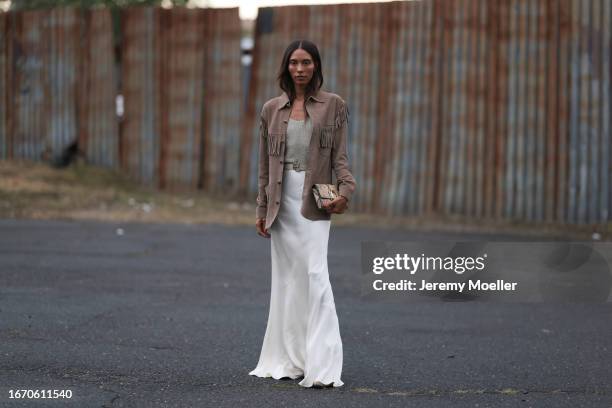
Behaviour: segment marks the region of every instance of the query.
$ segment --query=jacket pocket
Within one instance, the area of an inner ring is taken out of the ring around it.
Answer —
[[[270,133],[268,136],[268,154],[272,156],[279,156],[282,150],[282,144],[285,143],[285,133]]]

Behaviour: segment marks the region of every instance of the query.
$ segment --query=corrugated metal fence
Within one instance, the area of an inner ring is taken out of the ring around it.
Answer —
[[[120,51],[121,63],[116,64],[110,9],[82,10],[75,8],[0,13],[0,158],[24,158],[38,160],[46,156],[59,157],[67,146],[76,141],[90,163],[122,169],[142,183],[165,188],[204,188],[211,190],[236,187],[239,172],[238,153],[242,91],[240,79],[240,22],[237,9],[205,9],[130,7],[121,10],[122,34]],[[119,93],[124,96],[124,115],[119,119],[116,110],[116,98]]]
[[[0,90],[2,97],[0,112],[0,158],[22,158],[38,160],[43,156],[59,157],[64,149],[76,140],[93,164],[113,166],[117,163],[116,147],[118,140],[115,100],[116,92],[109,14],[104,10],[91,11],[82,14],[75,8],[56,8],[49,10],[0,13]]]
[[[351,208],[389,214],[458,214],[466,216],[564,223],[607,223],[612,215],[611,98],[610,64],[612,4],[609,0],[436,0],[365,4],[279,7],[259,9],[251,84],[242,144],[246,148],[241,165],[241,185],[252,193],[256,191],[257,118],[264,101],[280,93],[274,79],[284,49],[292,39],[307,38],[318,44],[323,60],[324,88],[341,95],[349,103],[349,156],[359,188]]]
[[[121,65],[115,66],[110,12],[105,9],[85,11],[70,8],[0,14],[0,157],[38,159],[45,151],[57,156],[65,146],[77,139],[92,163],[121,168],[143,183],[168,188],[197,188],[255,193],[257,172],[257,114],[266,100],[280,93],[274,80],[284,46],[299,36],[318,43],[324,63],[325,88],[341,95],[350,104],[349,155],[358,186],[351,209],[392,214],[461,214],[466,216],[564,223],[607,223],[612,213],[611,100],[611,35],[612,3],[607,0],[432,0],[367,4],[299,6],[260,9],[246,113],[241,110],[239,9],[168,9],[137,7],[122,10]],[[120,121],[115,114],[115,95],[123,93],[125,113]]]

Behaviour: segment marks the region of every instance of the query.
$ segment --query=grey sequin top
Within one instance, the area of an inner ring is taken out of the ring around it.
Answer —
[[[287,127],[285,158],[285,169],[290,168],[299,171],[305,171],[308,154],[308,151],[313,128],[311,119],[307,116],[304,121],[295,120],[290,118]]]

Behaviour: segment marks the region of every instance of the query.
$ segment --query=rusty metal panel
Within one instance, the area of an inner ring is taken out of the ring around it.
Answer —
[[[612,128],[611,124],[612,114],[612,77],[611,73],[612,61],[611,57],[612,49],[612,4],[610,1],[602,0],[600,28],[602,35],[602,39],[599,49],[602,55],[601,62],[601,74],[602,78],[601,85],[602,108],[601,115],[602,124],[601,139],[601,163],[600,170],[601,184],[600,207],[600,218],[602,222],[610,222],[612,219]]]
[[[76,105],[79,45],[80,37],[79,17],[77,8],[53,8],[47,12],[37,11],[43,19],[41,43],[46,45],[45,54],[43,54],[43,66],[46,72],[43,78],[45,90],[44,111],[42,112],[41,125],[46,127],[42,131],[42,135],[46,135],[46,142],[50,144],[52,156],[57,156],[68,146],[77,139],[77,112]],[[37,158],[39,154],[39,149],[43,147],[34,145],[27,158]],[[30,25],[24,25],[25,35],[29,36]],[[27,123],[27,118],[19,122],[23,124]],[[31,137],[38,138],[35,134],[31,133]]]
[[[89,163],[110,168],[118,168],[119,162],[119,124],[116,109],[116,97],[118,93],[118,84],[116,76],[111,13],[109,8],[100,8],[83,11],[82,16],[80,54],[78,59],[80,63],[78,115],[79,121],[79,146],[86,156]]]
[[[353,5],[332,5],[335,17],[344,23],[335,25],[334,44],[331,50],[320,50],[323,54],[324,73],[325,78],[335,78],[323,86],[327,89],[331,89],[332,83],[336,86],[332,89],[343,90],[337,92],[344,98],[347,103],[349,110],[348,139],[347,152],[353,174],[359,174],[362,169],[353,165],[356,159],[362,155],[361,145],[355,142],[360,133],[356,130],[364,124],[363,118],[359,113],[359,105],[352,102],[359,99],[355,95],[360,95],[364,90],[364,82],[354,80],[360,76],[360,72],[364,67],[355,58],[360,55],[358,51],[360,45],[359,26],[351,23],[359,18],[359,9],[350,7]],[[359,204],[359,198],[355,197],[353,205],[357,208]],[[336,70],[336,73],[331,73],[330,70]]]
[[[398,73],[403,71],[406,58],[406,41],[404,36],[407,31],[402,29],[406,23],[405,3],[391,3],[397,6],[390,5],[387,10],[390,30],[389,37],[386,41],[390,41],[398,45],[389,51],[389,71],[390,80],[388,84],[389,102],[388,110],[389,114],[389,122],[386,130],[390,137],[386,150],[387,160],[387,179],[390,185],[394,185],[398,187],[382,197],[384,207],[388,213],[393,215],[402,213],[399,207],[402,187],[399,183],[402,150],[400,146],[402,139],[400,132],[401,128],[402,102],[403,83],[404,77]]]
[[[569,196],[568,221],[572,223],[581,222],[579,212],[581,193],[580,185],[586,181],[586,167],[581,161],[581,152],[585,151],[585,141],[583,141],[585,130],[580,121],[581,107],[580,103],[582,100],[580,87],[582,82],[580,78],[581,70],[581,61],[584,50],[581,49],[581,39],[577,32],[580,26],[581,1],[572,0],[570,10],[572,30],[572,39],[570,45],[571,70],[569,83],[571,95],[570,106],[570,139],[569,144],[570,149],[569,172]]]
[[[237,9],[204,9],[131,7],[123,11],[124,42],[123,46],[122,89],[125,99],[125,117],[122,130],[122,161],[126,170],[143,182],[163,188],[180,189],[201,187],[210,190],[236,187],[239,167],[238,144],[240,109],[240,24]]]
[[[9,106],[8,102],[9,90],[9,63],[9,57],[8,44],[9,34],[8,13],[4,12],[0,12],[0,159],[4,159],[8,158],[8,112]]]
[[[465,51],[466,80],[465,85],[465,106],[463,114],[464,130],[463,140],[464,144],[465,178],[464,194],[462,198],[463,214],[466,215],[474,216],[474,200],[477,194],[476,177],[476,168],[480,163],[476,157],[475,152],[479,145],[477,137],[479,128],[476,123],[476,119],[478,106],[481,96],[477,93],[478,87],[477,78],[478,72],[478,68],[481,64],[478,47],[479,29],[479,23],[478,2],[473,0],[467,0],[465,6],[465,31],[464,35]]]
[[[382,47],[377,50],[377,56],[379,75],[378,87],[375,101],[379,111],[376,120],[377,128],[375,140],[376,148],[375,162],[378,166],[378,180],[385,180],[389,181],[393,179],[393,169],[398,163],[397,151],[391,151],[397,139],[394,131],[400,106],[395,102],[400,91],[394,87],[397,61],[398,47]],[[401,28],[400,14],[398,12],[400,6],[399,3],[388,3],[386,7],[382,7],[379,16],[380,24],[383,28],[377,35],[381,43],[392,42],[399,45],[398,40]],[[375,192],[380,198],[374,211],[381,213],[391,214],[393,210],[393,194],[381,194],[382,187],[375,181]],[[387,160],[379,160],[380,156]]]
[[[46,149],[54,148],[51,138],[52,134],[61,137],[62,123],[61,116],[53,118],[51,100],[56,104],[63,102],[64,78],[57,68],[60,60],[56,30],[61,23],[60,9],[50,11],[27,11],[10,13],[11,47],[11,77],[13,84],[9,97],[10,113],[10,126],[8,132],[10,146],[7,157],[14,158],[39,160]],[[74,129],[70,134],[74,139],[75,135]],[[50,96],[53,91],[54,97]]]
[[[451,212],[452,188],[454,181],[450,180],[455,162],[451,153],[458,154],[448,145],[453,142],[450,123],[452,111],[449,106],[453,106],[453,101],[447,99],[455,93],[456,78],[454,66],[451,61],[451,52],[455,53],[454,32],[455,11],[457,6],[455,2],[449,3],[445,1],[438,11],[442,26],[441,39],[439,45],[441,62],[436,76],[440,83],[438,105],[439,110],[437,119],[438,133],[438,164],[438,177],[436,185],[438,200],[438,211],[446,213]]]
[[[558,181],[558,192],[556,196],[557,202],[556,210],[557,218],[560,222],[569,222],[568,212],[569,204],[568,197],[570,193],[569,186],[569,159],[570,155],[569,151],[570,119],[570,104],[571,96],[569,87],[571,70],[571,51],[570,47],[572,35],[571,17],[570,10],[571,0],[559,0],[559,7],[558,31],[559,41],[559,51],[557,55],[557,62],[559,66],[559,82],[566,86],[559,86],[558,107],[558,154],[557,159],[559,164]]]
[[[570,173],[569,192],[569,209],[568,220],[572,223],[581,223],[586,221],[586,210],[588,166],[587,162],[588,140],[588,89],[589,79],[587,45],[585,41],[585,37],[581,32],[585,2],[572,0],[570,9],[572,29],[571,54],[571,75],[570,90],[571,94],[570,113],[570,154],[569,169]]]
[[[588,37],[588,54],[590,77],[589,86],[589,150],[588,155],[589,171],[587,222],[591,224],[607,219],[607,197],[609,186],[609,179],[605,185],[606,173],[601,170],[609,167],[609,163],[605,157],[606,152],[610,147],[610,133],[603,130],[605,113],[606,99],[610,94],[610,86],[609,79],[610,65],[604,66],[605,53],[609,53],[610,36],[605,36],[604,15],[608,1],[595,0],[590,3],[588,13],[589,19],[583,19],[583,31]]]
[[[540,84],[545,77],[541,74],[541,56],[545,54],[545,46],[541,46],[538,34],[542,25],[540,21],[540,9],[541,1],[536,2],[530,1],[527,7],[527,55],[528,67],[526,85],[526,100],[525,104],[526,112],[526,139],[525,143],[526,153],[525,190],[525,207],[523,219],[530,221],[536,221],[541,208],[538,202],[538,194],[543,191],[543,176],[541,166],[541,142],[545,134],[539,130],[539,124],[544,113],[542,109],[546,103],[539,98],[541,88]]]
[[[159,50],[158,37],[156,33],[158,25],[156,21],[157,15],[156,9],[147,7],[128,7],[121,12],[122,34],[121,93],[124,99],[124,115],[121,126],[120,160],[122,169],[135,179],[146,185],[157,185],[158,181],[160,148],[159,147],[161,130],[159,120],[162,114],[159,104]]]
[[[382,8],[375,4],[364,4],[362,10],[363,23],[358,27],[362,30],[358,34],[364,46],[363,51],[363,75],[361,79],[364,85],[362,89],[361,103],[356,115],[364,118],[364,127],[360,128],[361,138],[361,158],[356,158],[362,169],[361,184],[365,199],[363,203],[356,203],[363,210],[367,212],[379,211],[379,200],[372,200],[379,190],[376,185],[381,179],[379,158],[381,157],[382,136],[378,131],[378,115],[382,112],[377,109],[379,93],[378,85],[380,78],[380,69],[379,52],[381,42],[380,37],[381,26],[379,21]],[[341,94],[341,90],[335,92]]]
[[[116,161],[117,154],[105,148],[105,144],[95,143],[85,146],[90,136],[95,141],[98,133],[102,135],[106,144],[116,145],[117,137],[113,87],[108,84],[108,75],[96,75],[105,72],[112,76],[112,47],[104,47],[104,28],[90,36],[89,30],[96,30],[96,20],[91,15],[104,15],[105,11],[81,11],[76,8],[66,7],[46,10],[24,11],[13,11],[2,14],[3,26],[2,79],[3,116],[0,144],[2,148],[0,157],[39,160],[59,159],[66,148],[77,141],[89,160],[95,164],[109,165]],[[107,38],[113,33],[106,31]]]
[[[367,198],[372,195],[374,175],[371,166],[372,158],[375,148],[372,141],[376,138],[375,119],[376,112],[369,107],[376,105],[376,84],[371,83],[377,79],[372,73],[376,66],[368,62],[373,59],[371,55],[373,35],[369,30],[373,29],[373,6],[362,5],[351,10],[349,15],[353,17],[347,21],[354,21],[352,36],[355,42],[351,47],[352,54],[346,64],[356,66],[351,78],[355,87],[354,91],[355,99],[346,101],[349,107],[349,135],[354,137],[347,143],[356,145],[355,153],[351,159],[353,163],[359,163],[359,166],[353,166],[356,178],[361,180],[360,187],[364,193],[362,197],[355,197],[353,207],[365,211],[371,211],[371,200]],[[342,96],[342,90],[332,90],[336,93]]]
[[[401,46],[401,56],[391,64],[384,61],[383,65],[390,66],[390,71],[384,74],[388,76],[398,76],[396,102],[390,106],[397,105],[397,118],[396,123],[397,131],[392,133],[398,141],[398,149],[389,156],[389,160],[396,168],[393,180],[394,189],[397,193],[391,196],[392,200],[391,209],[392,214],[402,214],[408,211],[414,211],[414,205],[418,186],[414,181],[416,173],[416,150],[415,141],[421,136],[415,133],[415,122],[414,112],[416,108],[417,101],[410,97],[416,93],[414,88],[418,85],[416,78],[419,70],[417,58],[420,54],[419,29],[418,31],[419,18],[416,3],[407,3],[402,5],[403,10],[401,14],[404,19],[401,23],[400,32],[404,37],[404,41]],[[386,118],[380,126],[385,127]],[[386,132],[393,132],[387,126]]]
[[[546,69],[543,73],[545,77],[545,97],[547,101],[545,123],[546,140],[545,145],[545,187],[543,191],[544,209],[543,220],[550,223],[556,220],[555,207],[558,198],[557,194],[559,181],[558,176],[560,168],[560,159],[559,132],[560,128],[559,111],[560,106],[559,101],[561,95],[558,84],[561,77],[561,69],[562,63],[559,57],[561,44],[561,39],[559,34],[560,4],[559,0],[547,0],[545,4],[547,9],[547,16],[545,33],[547,46],[546,51]]]
[[[455,31],[454,42],[455,58],[453,62],[454,68],[454,95],[456,103],[452,110],[453,113],[451,117],[456,124],[449,129],[449,133],[454,133],[452,145],[457,149],[450,152],[451,158],[455,160],[454,167],[455,171],[453,175],[455,179],[451,206],[453,213],[462,214],[466,213],[465,198],[469,182],[467,152],[467,138],[471,130],[466,122],[467,110],[468,105],[472,103],[469,99],[468,91],[470,66],[472,63],[469,58],[470,45],[467,36],[467,23],[469,8],[466,0],[461,0],[456,4],[455,17],[455,23],[458,27]]]
[[[405,124],[404,129],[397,135],[402,138],[407,132],[410,136],[406,147],[402,149],[406,155],[402,160],[407,162],[410,173],[408,177],[400,179],[404,185],[400,185],[400,191],[404,193],[397,197],[404,203],[408,203],[408,207],[404,206],[404,214],[422,214],[426,209],[426,203],[425,198],[427,185],[431,183],[431,176],[428,172],[428,163],[427,154],[433,141],[431,124],[432,108],[435,98],[433,91],[428,85],[431,75],[425,68],[429,59],[429,45],[431,41],[431,30],[433,15],[432,2],[419,2],[404,3],[409,18],[408,25],[403,27],[403,31],[408,31],[408,45],[406,65],[405,70],[398,64],[397,78],[406,75],[407,86],[402,87],[402,105],[406,108],[399,123]]]
[[[421,141],[418,189],[408,194],[416,194],[418,198],[417,214],[429,213],[433,208],[428,207],[427,196],[429,185],[435,185],[436,176],[431,171],[431,166],[439,166],[439,158],[434,156],[431,164],[428,156],[435,146],[435,141],[432,137],[435,131],[432,120],[437,98],[435,87],[429,87],[431,81],[437,81],[436,75],[440,71],[429,66],[434,51],[429,48],[436,36],[432,29],[434,17],[434,2],[421,2],[414,2],[416,20],[417,34],[416,39],[419,49],[418,58],[415,63],[418,68],[418,76],[415,82],[415,88],[418,93],[418,103],[415,132]]]
[[[537,134],[534,130],[536,120],[540,106],[536,102],[537,84],[537,66],[538,54],[535,48],[534,32],[538,29],[533,17],[537,17],[537,11],[536,7],[539,2],[535,2],[527,0],[524,5],[524,16],[520,19],[524,26],[523,40],[525,44],[524,53],[527,70],[519,75],[523,77],[523,100],[518,102],[522,107],[522,125],[523,133],[522,144],[523,154],[522,152],[523,161],[520,184],[522,188],[521,194],[522,206],[518,208],[519,214],[515,218],[533,221],[534,199],[534,189],[537,176],[535,169]]]
[[[255,23],[255,39],[252,51],[252,60],[250,72],[250,78],[248,84],[249,88],[247,92],[249,96],[243,118],[241,131],[240,168],[240,175],[239,188],[244,193],[253,193],[249,189],[253,186],[257,187],[258,165],[258,142],[259,118],[260,112],[255,110],[262,106],[265,93],[259,88],[264,88],[270,82],[266,79],[269,75],[266,64],[270,63],[270,59],[266,60],[264,51],[270,47],[273,36],[268,34],[272,30],[273,8],[259,8],[258,17]]]
[[[341,70],[338,89],[343,89],[347,92],[343,95],[336,91],[346,100],[349,110],[348,137],[347,149],[352,171],[356,178],[360,177],[363,181],[364,167],[354,165],[362,162],[364,153],[364,144],[361,140],[366,132],[360,130],[366,126],[367,116],[363,115],[362,102],[367,101],[367,86],[364,80],[364,71],[367,65],[363,63],[362,48],[364,44],[359,34],[365,14],[365,9],[361,7],[353,7],[345,5],[340,5],[340,16],[345,22],[342,33],[345,37],[342,43],[346,44],[341,55],[345,60],[339,61],[338,66],[344,66],[345,70]],[[356,196],[352,199],[354,208],[361,208],[366,201],[366,196],[360,197]]]
[[[488,94],[487,81],[487,63],[489,57],[487,53],[489,49],[488,32],[489,28],[487,18],[491,2],[483,3],[477,0],[472,0],[471,16],[473,29],[472,34],[472,44],[476,62],[473,66],[474,74],[472,80],[476,101],[473,115],[470,121],[475,133],[474,152],[474,184],[475,194],[469,194],[473,199],[468,205],[471,209],[470,215],[477,217],[486,217],[485,209],[486,185],[487,176],[494,166],[488,167],[489,163],[488,158],[489,154],[488,150],[487,123]]]
[[[538,109],[533,112],[535,116],[532,130],[536,139],[534,171],[535,175],[535,183],[533,183],[533,208],[531,212],[531,221],[543,222],[545,218],[546,200],[553,200],[554,195],[547,199],[547,186],[550,182],[546,176],[546,165],[550,164],[547,160],[546,149],[547,135],[546,124],[547,106],[551,101],[547,100],[546,90],[547,82],[547,52],[550,45],[547,34],[550,10],[547,6],[547,1],[539,1],[534,3],[533,21],[536,26],[533,31],[534,52],[537,56],[537,64],[534,71],[536,80],[534,86],[534,99]]]
[[[589,156],[590,166],[589,189],[588,223],[596,223],[603,218],[601,197],[604,193],[603,184],[603,178],[600,169],[605,166],[602,155],[604,148],[602,142],[604,141],[602,125],[604,98],[603,89],[605,82],[602,63],[603,59],[602,44],[607,41],[603,36],[602,18],[603,6],[601,0],[596,0],[591,5],[588,27],[588,31],[592,76],[590,84],[590,93],[589,110],[591,126],[590,127]]]
[[[591,172],[590,162],[595,159],[590,154],[594,126],[591,109],[592,84],[595,80],[593,69],[593,57],[590,43],[591,39],[589,31],[592,15],[591,16],[593,1],[581,1],[578,12],[575,16],[577,25],[575,33],[579,45],[577,67],[580,71],[577,76],[578,82],[578,111],[577,115],[578,123],[578,136],[579,150],[577,167],[579,176],[577,212],[578,220],[581,224],[589,222],[589,204],[594,197],[589,189],[590,179],[594,176]]]
[[[451,156],[456,160],[455,166],[458,183],[455,185],[453,202],[454,213],[462,214],[466,214],[466,196],[468,192],[470,181],[468,170],[469,163],[468,158],[468,150],[469,136],[473,130],[469,126],[467,122],[467,117],[468,107],[473,104],[469,94],[469,73],[474,62],[470,59],[470,53],[471,49],[468,34],[468,29],[469,7],[468,0],[462,0],[457,5],[458,28],[456,33],[457,55],[455,72],[456,80],[457,106],[454,110],[457,126],[454,126],[457,151],[451,152]]]
[[[205,65],[203,105],[205,110],[204,129],[205,146],[203,150],[203,187],[208,190],[233,191],[238,187],[240,164],[240,121],[242,114],[241,104],[240,59],[240,44],[241,30],[237,7],[228,9],[209,9],[203,10],[206,19],[205,32],[202,38],[204,58],[198,57]],[[199,64],[195,60],[193,64]]]
[[[510,92],[511,98],[509,102],[512,110],[512,116],[508,118],[509,130],[509,143],[507,147],[510,154],[507,162],[508,166],[506,170],[510,180],[508,187],[511,205],[507,214],[508,219],[526,219],[526,197],[527,193],[526,176],[528,161],[526,145],[529,139],[527,124],[528,106],[528,74],[531,64],[529,52],[529,0],[518,0],[513,3],[513,12],[511,16],[511,23],[514,27],[515,33],[513,37],[514,55],[510,68],[512,88]]]
[[[444,34],[445,62],[442,75],[445,79],[443,84],[442,97],[441,152],[441,169],[440,190],[443,202],[442,210],[446,213],[452,213],[456,211],[461,211],[458,200],[458,196],[463,190],[463,165],[461,145],[461,136],[463,132],[463,125],[460,121],[465,104],[463,100],[465,93],[465,60],[462,54],[464,49],[461,37],[465,7],[461,2],[453,2],[443,11],[444,27]]]
[[[546,45],[545,38],[541,38],[542,29],[546,20],[541,6],[544,2],[535,2],[528,1],[521,3],[519,20],[520,32],[520,38],[524,65],[518,66],[525,69],[517,72],[520,86],[519,99],[515,102],[519,113],[516,124],[518,131],[517,135],[516,188],[517,197],[515,211],[512,216],[516,218],[531,221],[542,220],[542,205],[541,194],[544,190],[543,185],[543,145],[545,134],[541,126],[545,111],[546,101],[542,99],[542,87],[545,77],[543,69]]]
[[[603,187],[602,182],[606,177],[606,171],[600,170],[609,166],[606,154],[609,150],[609,132],[605,137],[602,128],[602,115],[609,115],[609,111],[604,113],[602,109],[604,105],[602,98],[609,99],[610,87],[604,76],[604,70],[609,72],[610,66],[605,67],[601,66],[603,59],[602,44],[611,41],[602,35],[604,29],[601,25],[602,3],[597,0],[591,1],[571,1],[572,46],[571,51],[571,94],[570,117],[569,206],[568,221],[580,223],[593,223],[608,219],[607,199],[602,200],[602,196],[606,196],[610,185]]]
[[[509,15],[510,38],[509,45],[508,89],[509,107],[507,122],[508,136],[504,150],[506,154],[505,183],[504,187],[505,199],[505,218],[519,217],[522,206],[522,180],[522,173],[525,166],[522,154],[522,144],[524,140],[524,130],[520,125],[524,123],[522,115],[522,96],[523,90],[522,81],[525,77],[520,73],[526,71],[526,60],[524,50],[526,45],[524,37],[524,15],[520,7],[525,5],[525,0],[512,0]]]
[[[156,9],[159,24],[156,28],[156,40],[159,44],[158,74],[156,79],[159,95],[158,105],[160,128],[159,159],[159,188],[182,188],[193,189],[197,188],[200,170],[200,145],[201,141],[204,73],[202,64],[207,63],[217,66],[220,62],[213,60],[205,60],[204,48],[209,40],[203,34],[205,11],[200,9],[171,8],[173,9]],[[216,107],[224,102],[214,93],[209,99]],[[206,108],[211,108],[209,103]],[[222,81],[222,77],[217,78]]]
[[[375,93],[368,81],[370,64],[366,63],[369,42],[368,41],[369,35],[364,36],[364,32],[370,24],[367,20],[369,10],[363,6],[351,8],[342,8],[343,13],[348,21],[352,21],[349,44],[351,52],[346,61],[346,66],[351,67],[351,71],[347,74],[347,81],[342,85],[348,85],[349,95],[345,98],[349,108],[349,127],[348,131],[349,139],[348,143],[352,150],[351,159],[355,178],[360,180],[360,188],[364,193],[362,197],[355,196],[353,200],[353,208],[365,210],[368,201],[366,192],[369,186],[366,176],[371,174],[367,168],[367,153],[373,149],[368,144],[367,138],[372,131],[367,128],[372,121],[371,117],[372,113],[367,106],[368,102],[374,97]],[[341,90],[335,91],[342,96]],[[356,167],[354,163],[360,163]],[[352,81],[353,85],[349,85]]]
[[[500,83],[504,80],[499,61],[503,54],[500,36],[502,30],[501,7],[499,2],[489,2],[483,7],[484,29],[481,39],[481,45],[485,51],[485,56],[483,57],[481,70],[485,72],[481,79],[482,85],[486,90],[486,99],[482,102],[486,105],[483,110],[484,120],[483,128],[479,130],[483,135],[481,140],[482,144],[479,153],[484,155],[482,166],[482,196],[477,197],[478,205],[482,210],[478,215],[488,218],[494,218],[497,199],[495,192],[499,147],[497,142],[502,138],[498,119],[500,115]]]
[[[492,46],[495,50],[496,63],[495,76],[491,76],[489,84],[494,90],[495,115],[489,128],[495,132],[488,135],[493,139],[495,160],[489,162],[494,166],[492,170],[495,175],[493,181],[494,203],[490,212],[496,220],[505,217],[507,200],[511,197],[506,190],[506,168],[507,164],[506,145],[510,137],[508,122],[509,122],[510,100],[510,62],[514,57],[511,53],[511,39],[514,35],[511,23],[511,5],[509,1],[504,1],[496,4],[497,10],[490,14],[491,20],[490,25],[495,27],[491,30],[497,35],[492,40],[496,42]]]
[[[400,144],[402,140],[400,132],[402,119],[404,92],[404,76],[400,74],[405,70],[407,43],[405,35],[408,30],[404,28],[409,23],[404,19],[407,15],[404,8],[408,7],[408,3],[393,3],[385,8],[385,16],[387,27],[384,41],[394,43],[397,47],[391,47],[386,54],[386,61],[383,61],[383,65],[388,67],[389,71],[384,90],[387,95],[386,109],[386,117],[381,118],[381,131],[388,135],[388,140],[385,147],[385,155],[387,159],[385,165],[386,180],[388,180],[390,185],[398,186],[387,194],[380,197],[388,214],[401,214],[399,207],[402,203],[402,185],[398,185],[402,161]]]
[[[598,164],[592,169],[598,180],[598,184],[594,187],[594,192],[600,196],[593,199],[598,202],[594,207],[591,219],[591,223],[610,221],[610,212],[612,205],[609,200],[611,185],[612,165],[610,159],[610,153],[612,149],[612,137],[609,124],[610,120],[610,98],[612,98],[612,88],[610,78],[611,67],[610,54],[612,43],[612,37],[610,30],[612,8],[609,1],[596,1],[593,14],[596,19],[591,32],[593,37],[592,46],[595,58],[596,66],[595,70],[597,79],[596,98],[592,105],[597,109],[596,122],[599,130],[595,132],[597,145],[594,151],[598,158]]]
[[[431,18],[429,27],[430,37],[426,61],[424,68],[427,88],[431,93],[431,104],[428,133],[428,148],[427,157],[428,163],[426,180],[427,180],[425,203],[425,213],[431,215],[440,211],[442,204],[442,195],[439,187],[442,176],[442,162],[441,157],[443,112],[442,107],[442,97],[444,86],[444,76],[440,74],[444,65],[444,59],[445,25],[444,16],[445,4],[444,0],[436,0],[428,3],[432,5]]]

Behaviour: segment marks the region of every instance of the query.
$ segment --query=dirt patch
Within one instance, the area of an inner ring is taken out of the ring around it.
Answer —
[[[76,163],[64,169],[55,169],[44,163],[21,160],[0,160],[0,218],[33,219],[86,219],[112,221],[160,222],[181,223],[218,223],[232,225],[249,225],[254,227],[255,217],[255,198],[249,201],[201,192],[170,192],[144,187],[117,171]],[[578,239],[592,239],[611,240],[612,223],[602,226],[562,226],[551,224],[537,224],[502,222],[494,220],[480,219],[476,221],[461,217],[426,217],[392,217],[348,212],[340,216],[333,216],[333,225],[372,226],[384,228],[403,228],[427,231],[506,233],[533,236],[551,236]]]

